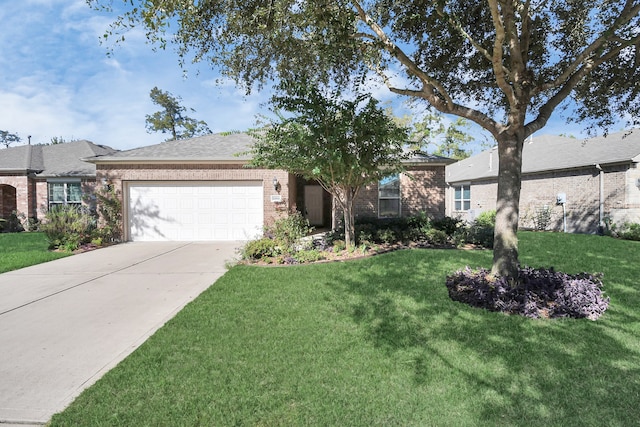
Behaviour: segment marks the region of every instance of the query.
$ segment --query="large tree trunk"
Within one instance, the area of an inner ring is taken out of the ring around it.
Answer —
[[[494,239],[492,274],[514,278],[518,278],[518,241],[517,234],[519,218],[519,208],[521,187],[523,136],[508,135],[504,134],[498,140],[499,164],[497,208]]]

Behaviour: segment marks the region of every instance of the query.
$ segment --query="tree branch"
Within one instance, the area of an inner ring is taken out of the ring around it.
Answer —
[[[481,54],[491,63],[493,59],[492,54],[473,38],[463,27],[459,20],[452,15],[445,12],[443,6],[436,5],[435,7],[438,14],[442,17],[448,20],[451,25],[466,39],[470,42],[475,49]],[[507,71],[505,68],[505,72]]]
[[[581,53],[577,56],[573,62],[568,66],[564,72],[553,81],[542,85],[536,88],[532,91],[532,95],[536,95],[547,90],[561,86],[572,76],[574,72],[585,64],[594,54],[598,50],[606,43],[620,38],[615,35],[615,30],[622,25],[627,23],[640,12],[640,3],[633,5],[633,0],[628,0],[623,10],[610,29],[595,40]],[[624,47],[633,44],[633,40],[637,40],[637,37],[633,37]]]
[[[596,59],[591,59],[585,62],[581,68],[571,76],[557,93],[553,96],[539,109],[539,113],[537,117],[525,126],[526,137],[534,133],[545,126],[552,113],[559,104],[570,95],[571,91],[576,87],[585,76],[598,66],[605,62],[613,59],[618,56],[621,50],[636,43],[640,43],[640,34],[625,43],[618,45],[613,49]]]
[[[451,109],[453,106],[453,101],[450,96],[441,83],[431,77],[423,71],[388,37],[384,31],[364,10],[358,1],[351,1],[356,9],[360,20],[366,24],[377,36],[382,43],[386,51],[388,52],[407,68],[407,71],[422,81],[424,86],[430,86],[434,90],[429,90],[425,92],[434,97],[433,102],[439,97],[434,93],[437,91]]]
[[[501,18],[497,0],[488,0],[489,5],[491,12],[492,18],[496,32],[496,37],[494,44],[492,59],[492,64],[498,86],[506,96],[511,108],[514,110],[517,106],[516,98],[513,89],[506,80],[506,74],[503,62],[503,46],[506,34]]]

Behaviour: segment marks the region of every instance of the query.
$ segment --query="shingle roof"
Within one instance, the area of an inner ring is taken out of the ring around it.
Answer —
[[[61,144],[49,145],[24,145],[0,150],[0,172],[26,173],[35,172],[38,177],[95,176],[95,166],[80,159],[87,157],[115,153],[113,148],[94,144],[89,141],[81,140]]]
[[[445,164],[447,165],[455,162],[456,160],[449,158],[441,156],[430,154],[425,153],[420,151],[413,151],[405,162],[413,164],[429,163],[432,164],[434,163]]]
[[[0,171],[25,171],[31,169],[31,154],[32,146],[18,146],[2,149],[0,151]]]
[[[628,162],[640,162],[640,128],[610,134],[606,137],[599,137],[583,139],[545,135],[527,140],[523,148],[523,161],[522,170],[523,174],[593,166],[597,164],[610,164]],[[452,182],[467,181],[498,177],[498,151],[495,147],[479,154],[455,163],[446,167],[446,182]]]
[[[252,137],[245,133],[232,133],[228,134],[211,134],[183,140],[169,141],[153,145],[85,159],[93,163],[110,162],[181,161],[244,161],[249,160],[250,156],[238,154],[249,151],[254,141]]]
[[[93,163],[114,162],[145,162],[218,161],[247,161],[251,159],[249,152],[255,140],[249,135],[245,133],[226,133],[222,134],[212,134],[183,140],[169,141],[154,145],[118,152],[112,154],[85,159]],[[412,163],[443,163],[448,164],[454,161],[448,158],[417,152],[413,152],[407,162]]]

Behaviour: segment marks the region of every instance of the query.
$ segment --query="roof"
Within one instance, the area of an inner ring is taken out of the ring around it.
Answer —
[[[169,162],[232,162],[238,162],[250,160],[250,156],[242,153],[246,153],[251,149],[254,139],[246,133],[221,133],[217,134],[209,134],[188,139],[168,141],[162,143],[85,159],[90,162],[95,163]]]
[[[625,163],[640,163],[640,129],[632,129],[611,134],[606,137],[599,137],[580,139],[559,136],[545,135],[526,140],[523,149],[523,157],[522,174],[538,173],[555,170],[562,170],[589,167],[593,167],[597,164],[603,165]],[[497,146],[493,148],[450,165],[446,167],[446,182],[457,182],[493,178],[498,177],[498,153]]]
[[[245,133],[221,133],[207,135],[186,139],[169,141],[153,145],[85,159],[93,163],[152,163],[181,162],[245,162],[251,159],[250,151],[255,140],[252,136]],[[406,163],[416,164],[431,163],[448,164],[456,161],[440,156],[430,155],[420,152],[413,152]]]
[[[411,164],[426,164],[424,163],[433,164],[443,164],[448,165],[455,162],[457,160],[441,156],[430,154],[425,153],[420,151],[413,151],[405,162]]]
[[[0,150],[0,172],[11,173],[34,173],[39,177],[46,177],[95,176],[96,166],[80,159],[92,156],[112,154],[116,151],[108,146],[97,145],[87,140],[81,140],[61,144],[47,145],[27,145],[12,147]]]

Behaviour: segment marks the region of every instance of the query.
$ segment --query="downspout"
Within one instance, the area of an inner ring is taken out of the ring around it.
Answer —
[[[600,164],[595,164],[596,169],[599,170],[599,223],[600,231],[603,231],[605,226],[604,221],[604,171]]]

